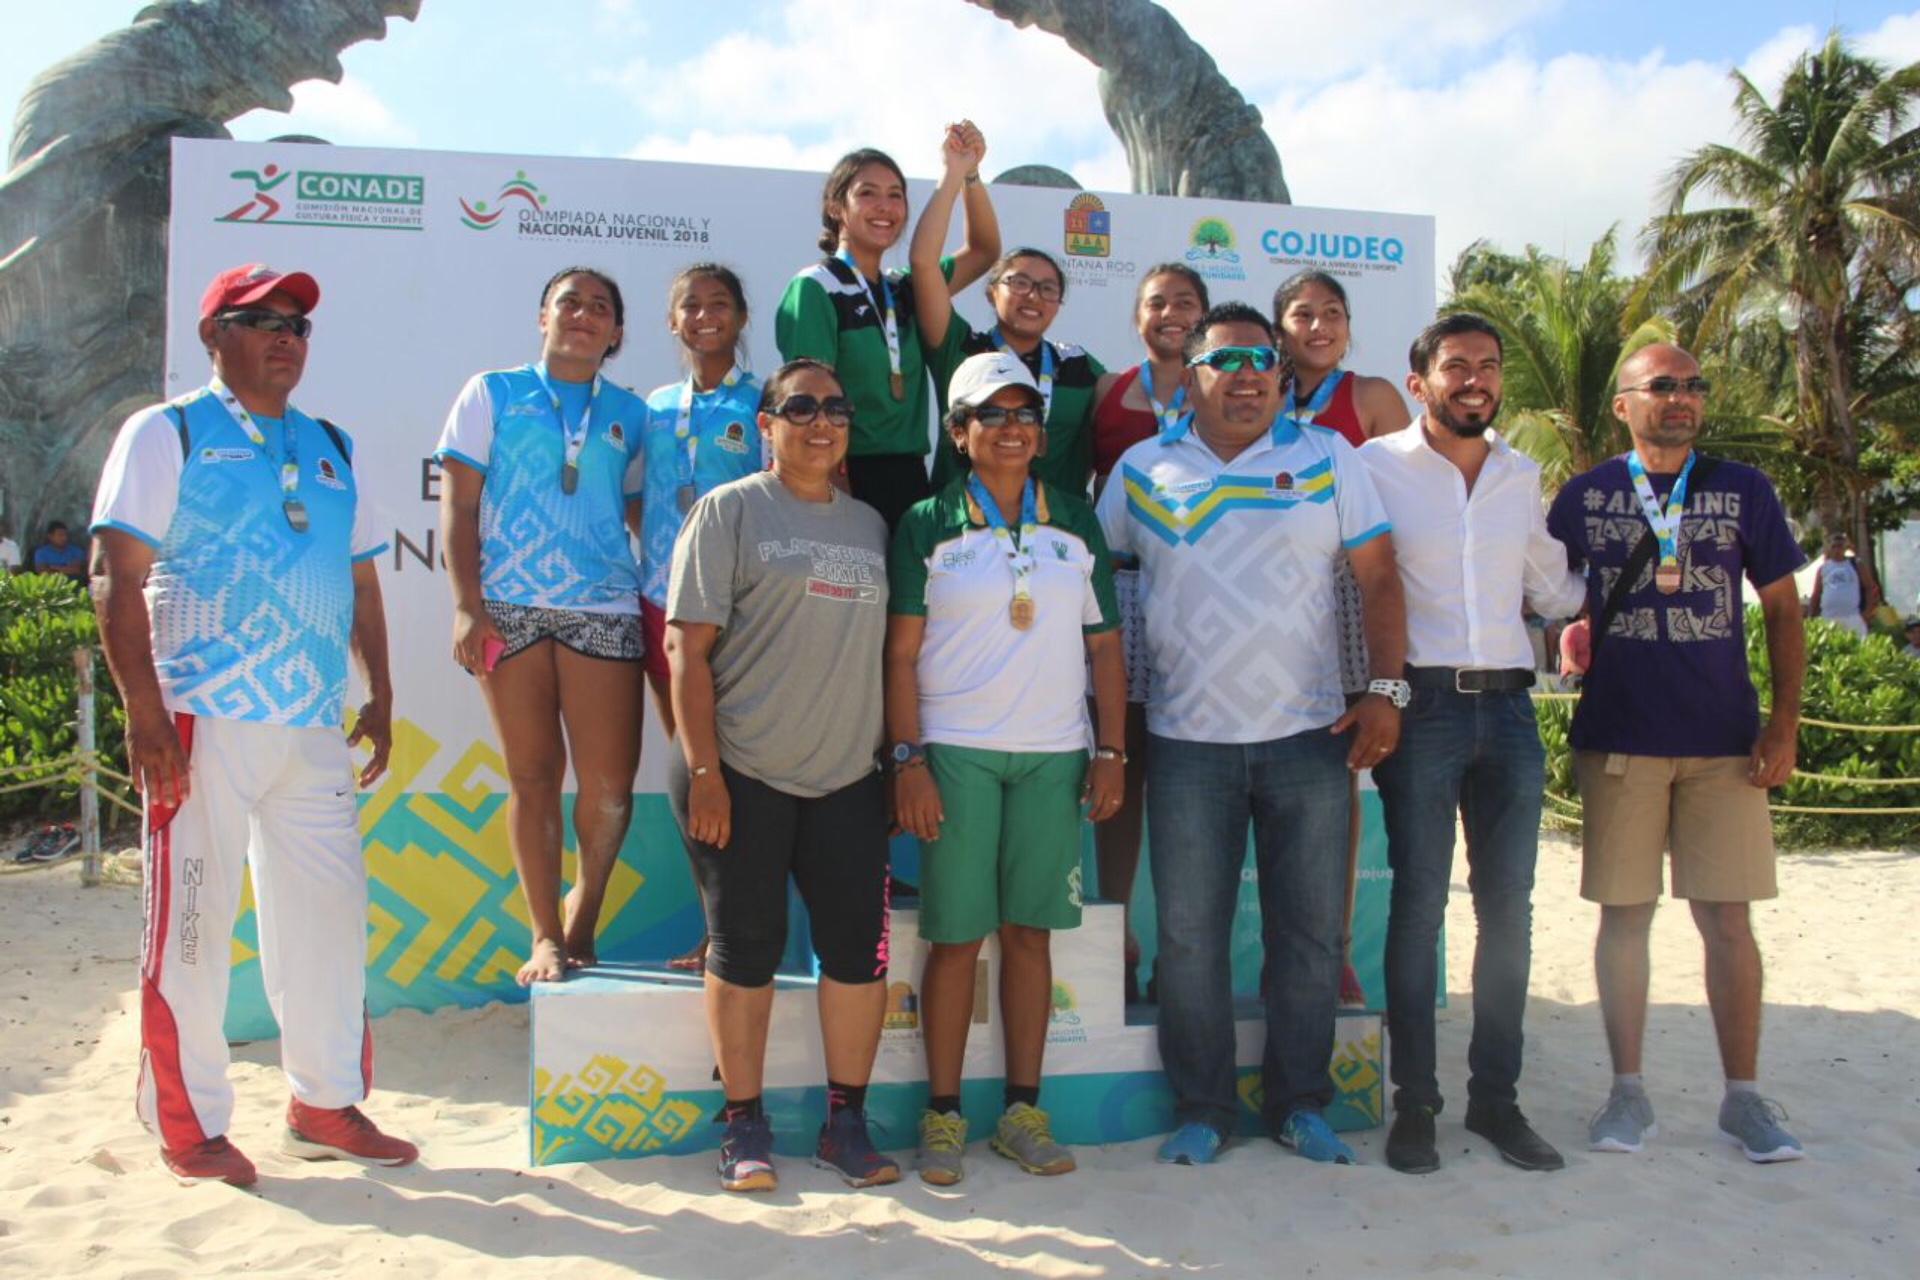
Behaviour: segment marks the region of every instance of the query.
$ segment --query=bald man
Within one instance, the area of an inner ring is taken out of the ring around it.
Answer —
[[[1554,501],[1547,524],[1585,575],[1593,628],[1589,666],[1570,734],[1584,810],[1582,895],[1601,906],[1595,972],[1615,1076],[1611,1094],[1590,1125],[1590,1148],[1635,1153],[1656,1128],[1641,1074],[1649,973],[1648,934],[1663,884],[1664,854],[1671,850],[1673,895],[1688,900],[1705,945],[1707,991],[1727,1082],[1718,1128],[1755,1163],[1798,1159],[1802,1146],[1780,1124],[1785,1114],[1757,1090],[1762,967],[1748,904],[1777,895],[1767,789],[1784,783],[1793,768],[1804,663],[1804,635],[1793,573],[1805,563],[1771,483],[1757,469],[1696,452],[1709,387],[1692,355],[1662,343],[1636,351],[1621,367],[1612,411],[1628,426],[1634,448],[1569,481]],[[1746,659],[1741,579],[1752,582],[1761,602],[1772,674],[1771,714],[1763,724]]]

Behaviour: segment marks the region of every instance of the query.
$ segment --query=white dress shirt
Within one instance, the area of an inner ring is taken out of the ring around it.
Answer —
[[[1547,532],[1538,465],[1515,450],[1495,431],[1486,432],[1490,451],[1470,492],[1462,472],[1428,443],[1424,414],[1400,431],[1367,441],[1360,451],[1391,523],[1395,556],[1404,590],[1408,630],[1408,663],[1413,666],[1532,669],[1535,659],[1523,620],[1522,604],[1546,619],[1573,616],[1586,601],[1585,579],[1569,567],[1565,547]]]

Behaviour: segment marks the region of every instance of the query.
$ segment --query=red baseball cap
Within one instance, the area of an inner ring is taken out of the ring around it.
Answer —
[[[278,291],[289,295],[306,313],[314,310],[319,300],[319,287],[313,277],[303,272],[283,273],[263,264],[255,263],[230,268],[216,275],[204,293],[201,302],[202,319],[210,318],[222,311],[255,303]]]

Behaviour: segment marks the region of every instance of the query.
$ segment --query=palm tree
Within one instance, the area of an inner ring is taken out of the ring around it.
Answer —
[[[1852,53],[1836,30],[1819,50],[1805,53],[1788,71],[1773,103],[1744,74],[1733,72],[1739,132],[1746,148],[1709,144],[1682,158],[1665,184],[1666,213],[1652,220],[1644,236],[1652,267],[1636,303],[1678,294],[1698,304],[1702,346],[1723,341],[1756,316],[1790,330],[1796,393],[1791,433],[1825,477],[1816,485],[1815,506],[1826,527],[1848,530],[1863,551],[1871,546],[1866,507],[1876,479],[1861,469],[1861,356],[1873,360],[1885,345],[1857,332],[1869,278],[1920,260],[1920,130],[1908,126],[1920,98],[1920,62],[1892,72]],[[1696,197],[1718,197],[1720,205],[1690,208]]]
[[[1540,464],[1549,490],[1627,447],[1626,431],[1611,410],[1618,368],[1625,357],[1651,342],[1672,340],[1672,325],[1662,317],[1650,318],[1628,329],[1624,322],[1632,282],[1614,275],[1615,231],[1611,229],[1592,245],[1585,263],[1577,267],[1529,246],[1523,258],[1501,254],[1478,241],[1463,252],[1452,270],[1453,296],[1444,310],[1475,310],[1501,330],[1505,352],[1503,424],[1510,442]]]

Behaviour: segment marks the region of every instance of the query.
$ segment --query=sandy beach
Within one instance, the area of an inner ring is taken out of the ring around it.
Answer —
[[[1811,1158],[1792,1165],[1750,1166],[1714,1129],[1720,1082],[1696,936],[1684,909],[1662,911],[1657,927],[1646,1073],[1662,1132],[1640,1157],[1588,1154],[1583,1134],[1609,1080],[1590,967],[1593,911],[1576,897],[1577,848],[1557,838],[1541,850],[1524,1108],[1570,1161],[1564,1173],[1534,1176],[1509,1168],[1462,1128],[1472,917],[1460,864],[1448,920],[1453,1007],[1440,1018],[1443,1171],[1418,1180],[1389,1172],[1381,1158],[1384,1129],[1357,1136],[1360,1167],[1316,1168],[1264,1140],[1244,1142],[1204,1170],[1156,1167],[1151,1141],[1079,1150],[1080,1172],[1050,1181],[1026,1177],[976,1143],[963,1185],[938,1191],[911,1177],[897,1187],[848,1193],[828,1173],[786,1160],[776,1194],[741,1198],[716,1191],[709,1156],[525,1169],[526,1009],[516,1005],[437,1015],[398,1014],[377,1022],[378,1082],[368,1113],[424,1147],[418,1167],[370,1172],[342,1164],[306,1165],[276,1153],[285,1090],[272,1043],[237,1048],[235,1141],[261,1168],[255,1190],[176,1185],[133,1115],[139,898],[132,887],[80,888],[77,865],[0,879],[0,1273],[26,1276],[388,1275],[749,1277],[882,1275],[911,1280],[1009,1270],[1059,1277],[1453,1275],[1457,1276],[1912,1276],[1920,1226],[1920,984],[1912,915],[1920,896],[1920,854],[1864,852],[1783,856],[1780,899],[1755,913],[1769,968],[1762,1087],[1786,1106]]]

